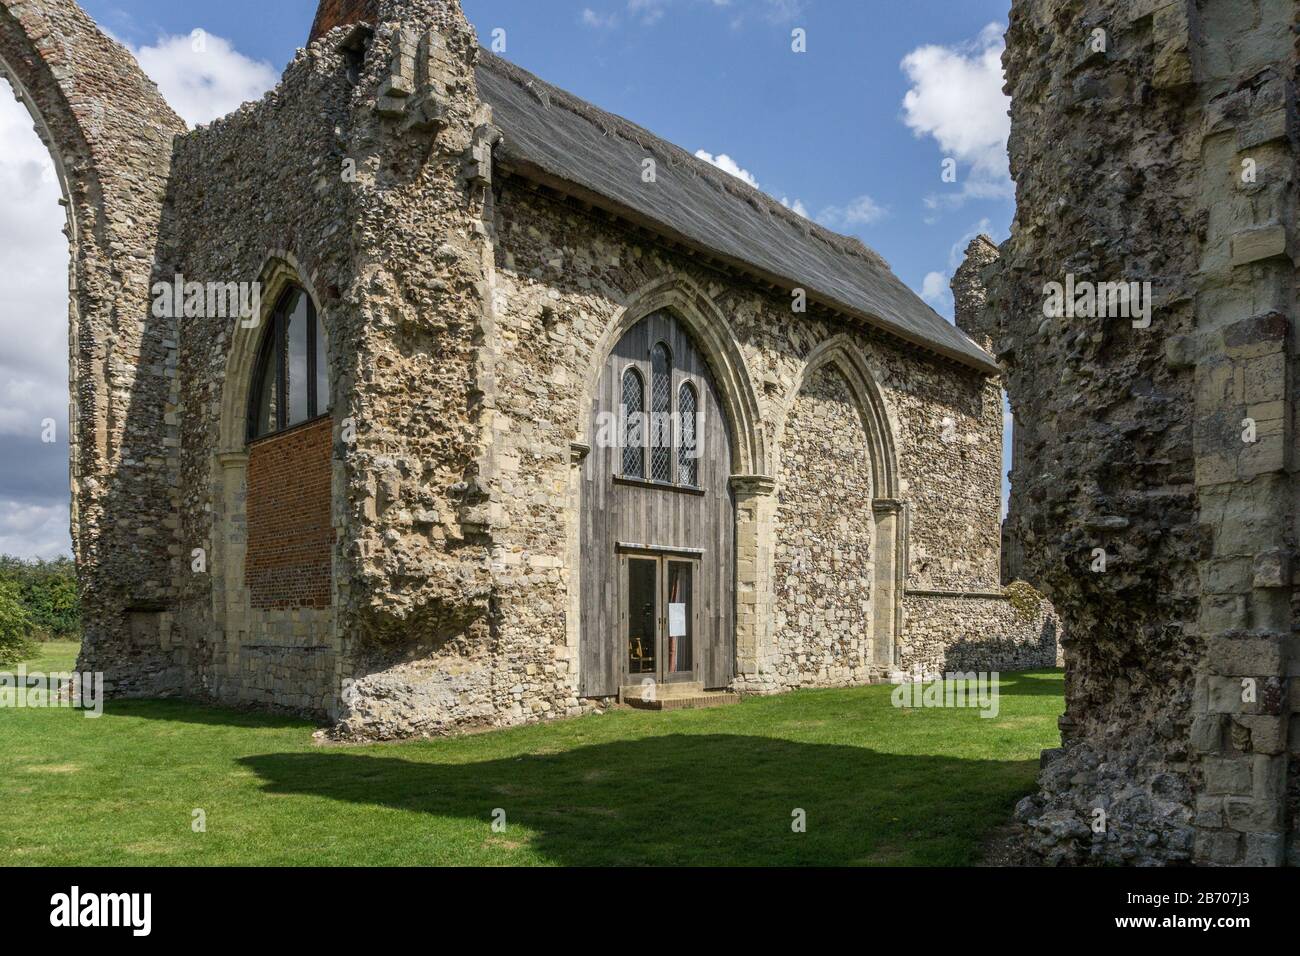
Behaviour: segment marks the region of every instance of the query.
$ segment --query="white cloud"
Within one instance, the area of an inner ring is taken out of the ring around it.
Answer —
[[[259,99],[278,82],[278,73],[267,63],[253,60],[236,51],[227,39],[203,32],[201,45],[196,34],[181,36],[163,36],[153,45],[132,50],[143,69],[158,85],[163,96],[175,111],[191,125],[208,122],[232,111],[246,102]]]
[[[54,418],[63,428],[68,404],[68,244],[61,231],[67,219],[59,203],[61,192],[48,151],[36,136],[29,112],[10,95],[0,95],[0,165],[0,274],[6,278],[0,285],[0,339],[5,343],[0,353],[0,435],[37,435],[43,418]],[[9,84],[0,84],[0,91],[8,93]]]
[[[731,18],[731,26],[736,29],[743,25],[751,14],[757,14],[770,23],[783,24],[790,22],[802,15],[806,7],[806,0],[742,0],[738,3],[734,0],[692,0],[697,4],[720,10],[734,11]],[[626,7],[630,19],[648,26],[658,23],[665,15],[668,8],[678,0],[627,0]]]
[[[921,297],[929,302],[943,304],[951,294],[948,285],[949,278],[945,273],[933,271],[925,275],[922,286]]]
[[[644,25],[652,25],[660,20],[664,15],[669,0],[628,0],[627,7],[629,14]]]
[[[0,227],[0,324],[0,460],[0,552],[26,557],[51,557],[69,553],[66,430],[69,399],[67,338],[69,246],[61,231],[67,219],[59,203],[61,192],[49,153],[36,135],[30,113],[15,100],[7,83],[0,84]],[[55,421],[57,445],[40,444],[43,420]]]
[[[714,155],[700,148],[695,152],[694,156],[711,164],[729,174],[744,181],[754,188],[760,188],[757,180],[748,170],[744,169],[731,157],[724,153]]]
[[[583,25],[595,29],[610,29],[617,25],[618,20],[617,16],[611,13],[607,14],[598,13],[590,8],[584,8],[580,17],[580,21]]]
[[[928,209],[957,208],[970,199],[1008,198],[1014,193],[1008,170],[1006,144],[1010,129],[1009,98],[1002,92],[1003,80],[1001,57],[1004,47],[1002,24],[989,23],[975,40],[955,46],[924,45],[908,53],[900,64],[911,85],[903,100],[903,121],[918,137],[932,136],[945,157],[957,160],[960,189],[932,194],[924,200]]]
[[[28,559],[35,558],[50,559],[70,554],[70,519],[69,504],[65,501],[46,505],[30,505],[9,501],[0,501],[0,553]]]
[[[731,20],[731,28],[740,29],[755,16],[770,24],[781,26],[792,23],[804,14],[807,5],[805,0],[744,0],[743,4],[732,8],[736,10]],[[719,7],[731,7],[730,0],[712,0],[713,5]]]
[[[765,0],[764,4],[765,8],[764,15],[769,22],[776,23],[784,23],[792,21],[804,13],[805,5],[804,0]]]
[[[805,218],[811,218],[805,205],[802,201],[796,198],[792,200],[786,197],[781,197],[780,203],[797,214]]]
[[[828,206],[818,214],[817,221],[830,228],[842,230],[850,230],[877,222],[887,215],[888,210],[875,201],[871,196],[864,194],[853,199],[843,206]]]

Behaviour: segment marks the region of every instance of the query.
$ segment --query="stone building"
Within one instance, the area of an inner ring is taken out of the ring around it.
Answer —
[[[1043,600],[1012,602],[1000,586],[1001,387],[999,367],[978,343],[933,312],[859,241],[835,235],[677,148],[483,51],[455,0],[325,0],[309,37],[272,92],[211,125],[187,132],[132,61],[69,0],[0,0],[0,64],[31,108],[64,176],[73,248],[74,533],[89,611],[82,667],[105,671],[115,694],[177,694],[328,715],[338,736],[395,737],[580,714],[588,702],[642,691],[694,701],[712,690],[761,693],[865,683],[899,673],[1051,666],[1056,660],[1056,618]],[[969,328],[984,296],[974,267],[956,278],[959,322]]]
[[[1030,845],[1051,862],[1300,864],[1300,597],[1296,567],[1296,266],[1298,3],[1280,0],[1013,0],[1004,61],[1012,103],[1011,164],[1017,187],[1017,214],[1010,238],[985,271],[991,295],[981,329],[1006,369],[1019,440],[1008,525],[1030,580],[1041,585],[1062,615],[1068,658],[1061,750],[1047,754],[1039,793],[1018,808]],[[1151,309],[1138,317],[1093,309],[1053,315],[1043,309],[1050,284],[1149,283]]]

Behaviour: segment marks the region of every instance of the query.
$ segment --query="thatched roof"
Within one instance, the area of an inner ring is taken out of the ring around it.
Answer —
[[[788,289],[806,288],[809,300],[889,332],[909,342],[990,374],[1000,372],[992,358],[956,327],[935,312],[894,275],[882,258],[856,239],[838,235],[783,207],[769,196],[624,119],[601,110],[482,49],[477,76],[480,97],[493,107],[494,122],[504,135],[493,156],[507,171],[527,177],[614,213],[722,263]],[[656,161],[656,183],[642,182],[642,162],[648,156]]]

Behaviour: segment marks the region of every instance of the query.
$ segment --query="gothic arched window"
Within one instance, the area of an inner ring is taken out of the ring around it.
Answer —
[[[301,287],[292,286],[281,295],[264,335],[255,365],[249,399],[247,438],[252,440],[286,429],[326,413],[330,401],[324,326],[310,297]]]
[[[624,373],[622,387],[623,425],[623,463],[622,472],[625,477],[644,478],[644,434],[643,429],[644,407],[644,385],[641,375],[635,368],[629,367]]]
[[[652,385],[651,412],[651,478],[656,481],[672,482],[672,457],[673,445],[671,431],[672,370],[670,353],[666,345],[662,342],[655,345],[651,353]]]
[[[678,401],[679,430],[678,439],[678,477],[681,484],[692,487],[697,487],[699,483],[699,458],[701,451],[697,444],[700,438],[697,432],[697,419],[698,403],[696,389],[688,382],[682,384],[679,390]]]

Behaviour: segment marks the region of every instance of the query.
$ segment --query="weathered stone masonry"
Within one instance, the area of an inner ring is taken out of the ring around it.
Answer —
[[[178,686],[180,677],[164,647],[172,621],[177,493],[176,458],[179,444],[175,408],[177,330],[172,323],[149,316],[149,286],[158,238],[171,213],[165,202],[173,140],[185,128],[126,50],[107,38],[77,6],[67,0],[0,0],[0,69],[34,117],[38,133],[49,148],[64,195],[71,248],[69,338],[72,537],[88,616],[80,668],[105,672],[107,687],[119,694]]]
[[[312,38],[267,96],[206,127],[186,133],[138,74],[139,98],[120,100],[139,125],[126,139],[157,147],[143,179],[111,152],[86,165],[87,175],[126,174],[150,196],[156,243],[107,245],[133,269],[120,277],[121,310],[78,299],[80,322],[113,317],[130,335],[95,325],[90,340],[110,346],[108,369],[139,360],[134,404],[101,417],[79,406],[77,427],[133,435],[96,482],[77,484],[78,554],[88,574],[87,662],[118,668],[119,692],[174,693],[330,715],[338,736],[398,737],[580,714],[577,596],[584,565],[576,537],[595,380],[617,337],[652,310],[671,310],[698,344],[721,394],[735,457],[728,481],[736,515],[734,689],[758,692],[861,683],[901,671],[1049,666],[1055,661],[1054,620],[1045,604],[1015,605],[999,587],[1000,386],[990,359],[916,301],[872,251],[816,227],[678,150],[484,54],[456,4],[443,0],[323,3]],[[697,178],[720,210],[757,210],[815,256],[881,279],[878,300],[920,316],[937,338],[909,330],[897,314],[851,315],[814,291],[807,313],[791,311],[793,279],[769,276],[534,167],[478,89],[489,80],[496,95],[600,139],[605,129],[634,160],[612,177],[637,182],[643,156]],[[291,286],[308,293],[323,322],[330,391],[319,418],[251,443],[245,426],[254,365],[275,301]],[[260,282],[262,311],[254,317],[191,316],[140,329],[152,283]],[[2,59],[28,64],[32,85],[53,68],[32,48],[51,30],[94,32],[71,2],[4,2]],[[49,123],[68,115],[58,99],[33,104]],[[94,250],[76,248],[77,275],[94,266]],[[73,69],[52,85],[55,93],[84,83]],[[89,205],[109,223],[124,222],[120,208]],[[126,591],[100,600],[97,580]],[[97,380],[78,365],[78,388]],[[102,38],[86,44],[127,55]]]
[[[1296,4],[1287,0],[1057,0],[1014,2],[1005,60],[1012,103],[1011,161],[1017,185],[1017,221],[989,277],[994,285],[987,326],[1004,367],[1020,437],[1010,518],[1029,578],[1042,586],[1061,613],[1068,637],[1067,711],[1061,722],[1063,750],[1046,755],[1040,794],[1018,808],[1034,846],[1051,862],[1182,862],[1267,865],[1297,862],[1297,639],[1295,635],[1294,381]],[[1151,281],[1155,307],[1149,329],[1120,318],[1049,318],[1043,312],[1044,284],[1072,274],[1081,281]],[[1104,833],[1090,828],[1098,807],[1107,813]]]

